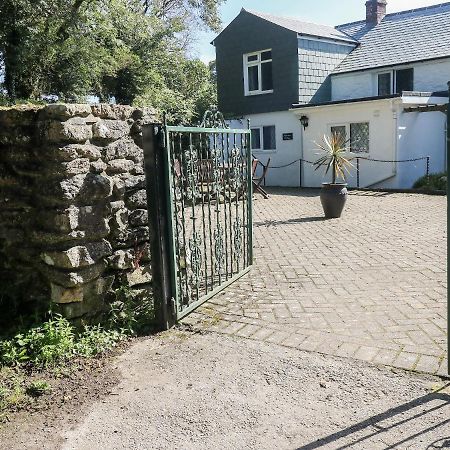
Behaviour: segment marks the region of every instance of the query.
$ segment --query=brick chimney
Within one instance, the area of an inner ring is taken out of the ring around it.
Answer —
[[[387,0],[368,0],[366,3],[366,20],[367,24],[374,25],[379,24],[386,14],[386,10]]]

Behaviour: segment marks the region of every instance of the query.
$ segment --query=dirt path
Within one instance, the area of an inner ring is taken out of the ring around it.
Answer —
[[[450,448],[450,394],[442,380],[387,369],[348,359],[340,359],[214,333],[201,334],[173,331],[137,343],[118,359],[117,364],[123,378],[107,397],[86,408],[78,423],[69,430],[60,427],[61,437],[56,432],[52,439],[40,429],[27,429],[28,439],[2,442],[2,448],[83,450],[146,449],[291,449],[421,449]],[[432,390],[443,386],[443,390],[436,393]]]

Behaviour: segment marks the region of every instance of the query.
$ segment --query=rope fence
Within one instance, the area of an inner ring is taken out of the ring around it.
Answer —
[[[430,156],[426,156],[408,159],[398,160],[389,160],[373,159],[365,157],[353,157],[350,161],[356,160],[356,174],[357,180],[356,187],[359,188],[360,186],[360,173],[361,171],[360,160],[382,163],[401,163],[421,161],[426,161],[426,170],[425,174],[428,178],[430,174]],[[269,168],[270,170],[275,169],[279,169],[286,168],[295,164],[300,163],[300,186],[302,186],[302,169],[304,163],[314,165],[315,161],[311,161],[301,158],[298,159],[286,164],[278,166],[274,166],[270,165]],[[265,170],[268,165],[264,165],[259,159],[258,161]]]

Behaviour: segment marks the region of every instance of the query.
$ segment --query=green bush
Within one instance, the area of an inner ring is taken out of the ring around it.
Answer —
[[[93,356],[111,349],[126,335],[122,332],[104,329],[100,326],[86,326],[78,333],[75,328],[68,320],[59,315],[55,315],[41,325],[32,328],[22,333],[16,334],[12,339],[0,341],[0,366],[16,366],[28,363],[36,367],[46,367],[53,366],[62,361],[78,356]]]
[[[426,176],[426,175],[420,178],[414,183],[413,188],[416,189],[434,190],[447,191],[447,175],[446,171],[441,173],[437,173]]]

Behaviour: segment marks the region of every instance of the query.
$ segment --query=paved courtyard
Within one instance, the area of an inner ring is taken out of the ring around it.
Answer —
[[[446,374],[446,197],[395,193],[351,192],[342,219],[324,220],[317,191],[272,189],[268,201],[257,196],[254,205],[255,239],[255,265],[249,273],[189,316],[184,322],[197,327],[229,335],[311,351],[435,374]]]

